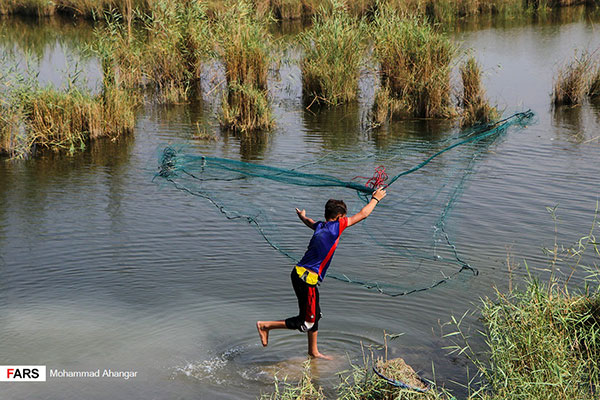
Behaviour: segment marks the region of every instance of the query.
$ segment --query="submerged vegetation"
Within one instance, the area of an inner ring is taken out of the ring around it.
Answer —
[[[450,80],[451,62],[455,53],[455,49],[448,37],[438,32],[429,24],[413,17],[404,18],[389,8],[383,8],[376,13],[374,21],[373,37],[376,60],[380,63],[381,88],[375,97],[374,115],[375,121],[379,123],[393,117],[444,118],[452,116],[454,112],[450,96]]]
[[[469,57],[465,63],[461,66],[460,71],[463,87],[463,92],[460,100],[462,109],[461,126],[466,127],[482,123],[488,123],[498,118],[498,113],[496,108],[491,106],[485,96],[485,92],[481,82],[481,68],[474,57]]]
[[[320,103],[335,105],[352,101],[357,98],[359,70],[363,58],[365,26],[363,22],[358,22],[342,9],[342,4],[336,2],[332,11],[322,8],[314,18],[312,27],[300,36],[300,41],[304,51],[304,57],[301,64],[304,101],[308,104]]]

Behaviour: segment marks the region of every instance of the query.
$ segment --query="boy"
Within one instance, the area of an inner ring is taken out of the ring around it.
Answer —
[[[268,334],[271,329],[297,329],[302,332],[307,332],[308,338],[308,355],[314,358],[332,359],[318,352],[317,341],[318,322],[321,317],[319,302],[319,293],[317,286],[324,278],[338,243],[339,238],[344,229],[357,223],[368,217],[375,207],[386,195],[386,191],[379,187],[372,195],[371,201],[352,217],[346,217],[347,209],[345,203],[341,200],[330,199],[325,206],[325,222],[316,222],[310,218],[306,217],[305,210],[296,209],[299,218],[307,226],[315,231],[311,239],[307,250],[303,258],[293,269],[291,275],[292,284],[298,301],[299,315],[284,320],[274,321],[258,321],[256,324],[263,347],[268,345]]]

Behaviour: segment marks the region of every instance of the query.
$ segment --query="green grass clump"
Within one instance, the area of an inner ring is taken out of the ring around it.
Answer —
[[[248,132],[260,130],[266,130],[272,127],[273,123],[268,97],[265,91],[249,84],[241,84],[237,82],[233,82],[228,85],[226,93],[223,99],[221,121],[222,125],[226,128],[238,132]]]
[[[496,108],[491,106],[486,98],[484,89],[481,82],[481,69],[474,57],[469,57],[465,63],[460,68],[460,72],[463,85],[463,93],[461,97],[462,116],[461,117],[461,127],[467,127],[475,125],[488,123],[498,118],[498,112]]]
[[[589,88],[590,76],[590,69],[592,65],[592,59],[586,51],[577,56],[566,65],[559,69],[557,78],[555,79],[552,97],[553,104],[557,106],[562,105],[577,105],[582,103]]]
[[[248,132],[258,130],[269,130],[273,124],[267,85],[267,78],[270,60],[270,45],[272,38],[267,29],[267,19],[259,18],[250,4],[244,1],[240,1],[220,16],[216,29],[217,45],[217,51],[224,65],[227,88],[223,98],[221,123],[224,128],[239,132]]]
[[[583,294],[573,295],[561,290],[555,285],[549,287],[534,280],[529,283],[527,290],[506,295],[498,293],[495,301],[487,299],[483,304],[482,315],[486,330],[486,341],[489,345],[490,363],[484,371],[493,399],[595,399],[600,383],[600,297],[597,293],[591,296]]]
[[[455,113],[450,97],[451,90],[450,79],[451,62],[455,52],[455,48],[447,37],[434,29],[431,25],[418,18],[404,18],[388,8],[381,8],[375,15],[373,26],[373,38],[376,58],[380,65],[381,92],[376,97],[375,108],[379,111],[373,114],[379,123],[392,117],[405,118],[446,118],[453,117]]]
[[[286,379],[278,380],[276,376],[274,393],[269,394],[265,394],[260,397],[261,400],[323,400],[326,398],[321,388],[315,386],[310,375],[310,359],[304,363],[303,375],[299,383],[291,383]]]
[[[304,50],[304,58],[301,64],[304,101],[308,104],[321,103],[332,105],[353,101],[357,98],[359,70],[364,52],[364,39],[365,27],[362,22],[358,22],[344,11],[341,4],[336,3],[332,11],[321,9],[320,13],[313,18],[313,26],[301,35],[300,41]]]

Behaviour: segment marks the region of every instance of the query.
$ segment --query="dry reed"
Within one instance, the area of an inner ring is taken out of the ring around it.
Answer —
[[[592,59],[589,53],[583,51],[567,64],[559,69],[557,78],[555,79],[552,97],[553,104],[557,106],[562,105],[577,105],[582,103],[589,88],[590,78],[590,69],[592,65]]]

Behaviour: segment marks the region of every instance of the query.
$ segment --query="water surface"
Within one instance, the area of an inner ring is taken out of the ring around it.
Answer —
[[[0,397],[10,399],[192,398],[221,399],[253,398],[272,389],[273,375],[298,377],[306,347],[305,337],[297,332],[273,332],[268,349],[260,347],[254,325],[257,319],[284,318],[295,313],[295,299],[289,281],[290,260],[272,249],[251,225],[226,220],[209,202],[151,182],[159,149],[169,144],[189,143],[186,151],[278,166],[295,166],[330,154],[345,161],[346,171],[327,163],[311,165],[311,171],[353,177],[356,171],[367,173],[385,159],[391,169],[403,169],[426,154],[417,152],[392,160],[396,149],[419,149],[422,144],[444,139],[453,128],[449,123],[401,122],[379,131],[369,130],[365,121],[374,88],[373,74],[363,73],[360,104],[312,113],[302,107],[299,68],[293,57],[272,82],[277,129],[263,140],[247,141],[219,132],[212,114],[216,106],[207,98],[192,104],[168,107],[146,106],[140,109],[134,135],[115,142],[99,141],[83,152],[70,156],[49,153],[33,159],[0,163],[0,349],[4,364],[44,364],[53,369],[82,370],[104,368],[139,371],[136,379],[52,379],[43,384],[3,385]],[[578,49],[600,47],[594,24],[578,13],[570,17],[536,24],[500,23],[464,27],[451,35],[464,49],[472,48],[484,67],[487,93],[506,113],[529,108],[537,113],[537,123],[521,131],[510,131],[479,158],[457,203],[445,225],[461,256],[481,272],[476,278],[465,272],[455,280],[423,293],[393,298],[331,279],[321,286],[323,315],[319,337],[322,351],[339,359],[331,363],[317,361],[312,368],[317,381],[331,391],[337,382],[336,372],[347,368],[346,357],[356,362],[362,358],[360,344],[381,344],[383,331],[405,334],[391,344],[390,354],[401,357],[431,379],[433,362],[437,381],[453,388],[451,381],[466,381],[466,360],[446,355],[440,324],[475,308],[480,297],[494,295],[493,286],[508,287],[507,248],[524,276],[524,258],[533,268],[547,265],[542,248],[554,244],[554,224],[545,207],[559,205],[558,241],[570,245],[589,229],[599,192],[600,104],[586,104],[580,107],[551,109],[550,93],[556,69]],[[405,194],[400,183],[389,189],[389,205],[376,210],[368,226],[346,232],[330,271],[387,279],[402,286],[404,276],[430,283],[436,263],[413,264],[405,257],[369,241],[367,232],[383,232],[397,244],[432,235],[432,227],[413,223],[409,229],[377,230],[404,211],[391,205]],[[21,38],[42,36],[47,22],[30,25],[3,20],[3,51],[35,51],[42,80],[59,83],[69,55],[77,55],[91,28],[49,28],[53,35],[33,44]],[[294,207],[306,207],[310,215],[320,215],[322,204],[330,196],[347,198],[352,209],[361,205],[355,195],[344,190],[284,189],[266,185],[264,196],[251,199],[290,223],[282,228],[284,241],[301,252],[311,234],[295,219]],[[443,160],[424,171],[421,180],[439,184],[445,171]],[[197,122],[218,133],[218,141],[193,140]],[[98,83],[97,62],[87,59],[90,86]],[[573,284],[583,284],[579,273]],[[478,326],[474,316],[466,320]]]

